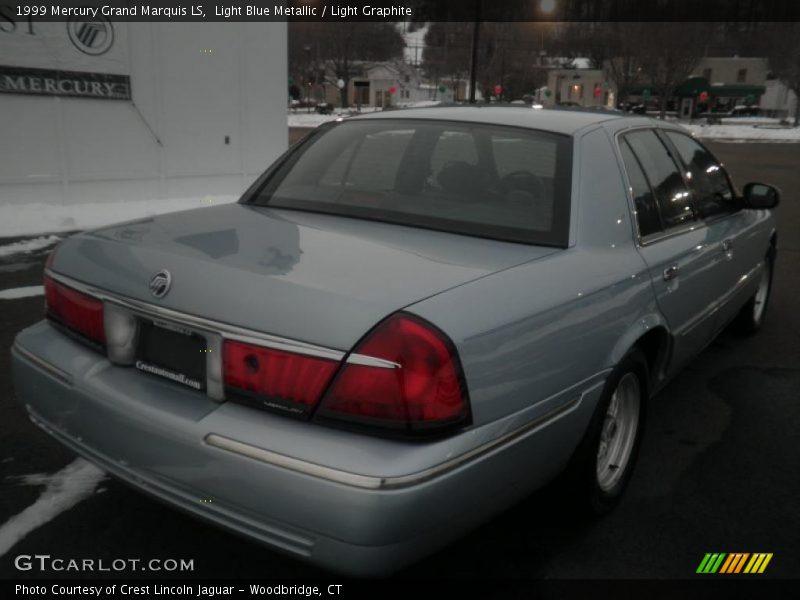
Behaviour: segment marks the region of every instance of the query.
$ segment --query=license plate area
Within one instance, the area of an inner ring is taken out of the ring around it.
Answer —
[[[139,335],[135,367],[141,371],[164,378],[197,390],[204,390],[206,386],[206,362],[207,342],[204,336],[174,325],[146,320],[141,320],[139,324]]]

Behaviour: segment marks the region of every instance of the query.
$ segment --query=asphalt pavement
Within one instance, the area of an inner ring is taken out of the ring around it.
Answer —
[[[706,552],[769,552],[775,554],[762,578],[800,578],[800,309],[800,144],[711,144],[739,185],[754,179],[776,184],[784,191],[778,212],[779,250],[772,297],[762,332],[747,338],[727,330],[652,401],[639,462],[624,500],[612,514],[595,521],[578,520],[561,506],[557,488],[546,488],[432,556],[403,571],[397,577],[673,578],[691,578]],[[17,571],[12,562],[20,554],[47,554],[60,557],[149,558],[194,558],[194,572],[171,574],[176,577],[316,577],[330,574],[198,521],[142,495],[108,478],[87,498],[29,533],[0,557],[0,578],[47,577],[46,573]],[[31,424],[13,398],[8,351],[16,332],[42,318],[42,296],[0,301],[0,525],[34,504],[43,490],[29,475],[55,473],[76,459],[74,455]],[[45,252],[0,257],[0,290],[40,284]],[[160,573],[124,573],[144,577]]]

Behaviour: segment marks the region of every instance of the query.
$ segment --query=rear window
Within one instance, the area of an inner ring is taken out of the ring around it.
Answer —
[[[293,151],[249,201],[254,204],[369,219],[497,239],[534,244],[566,246],[568,241],[571,167],[571,137],[520,128],[426,120],[382,120],[344,122],[317,132]]]

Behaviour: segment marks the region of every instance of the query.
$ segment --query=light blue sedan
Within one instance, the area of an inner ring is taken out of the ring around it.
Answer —
[[[775,258],[777,189],[765,184],[748,184],[740,195],[716,157],[679,127],[614,113],[498,107],[451,107],[379,112],[321,127],[287,152],[234,204],[169,214],[82,233],[65,240],[48,259],[45,275],[47,319],[19,333],[12,350],[16,394],[35,424],[101,468],[155,497],[298,558],[351,574],[389,573],[435,550],[566,470],[565,500],[599,514],[615,505],[630,478],[643,430],[647,400],[732,320],[751,333],[763,323]]]

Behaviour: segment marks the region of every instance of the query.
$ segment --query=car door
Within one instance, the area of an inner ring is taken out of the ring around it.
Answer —
[[[620,136],[619,145],[633,202],[638,232],[638,249],[647,264],[658,305],[674,334],[670,370],[675,370],[701,350],[712,339],[714,322],[713,311],[717,298],[715,287],[709,283],[718,275],[719,253],[708,244],[706,229],[700,221],[684,178],[668,147],[655,131],[649,128],[630,131]]]
[[[757,220],[750,211],[740,210],[732,184],[720,161],[703,145],[686,134],[676,131],[666,131],[665,135],[674,147],[685,170],[687,181],[700,217],[705,222],[707,230],[707,243],[720,254],[719,267],[716,279],[718,283],[717,291],[718,299],[714,330],[719,331],[734,317],[753,291],[751,283],[758,280],[752,276],[764,258],[762,240],[752,234]]]

